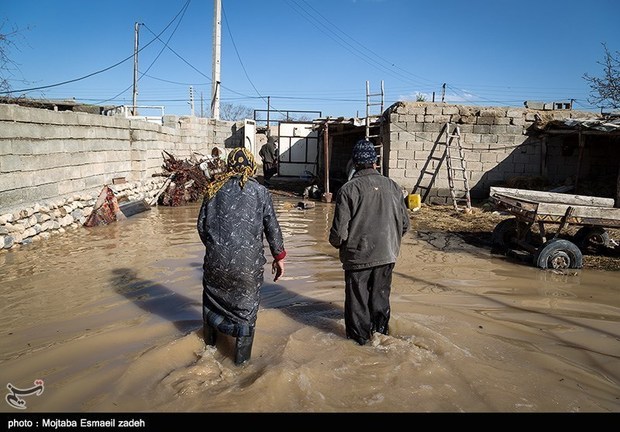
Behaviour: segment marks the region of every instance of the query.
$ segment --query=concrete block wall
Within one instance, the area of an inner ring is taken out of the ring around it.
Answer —
[[[127,199],[151,198],[158,192],[165,179],[162,175],[163,151],[180,158],[190,158],[192,154],[209,155],[214,146],[230,148],[244,145],[243,123],[228,122],[194,117],[164,116],[162,125],[137,120],[66,111],[59,112],[0,103],[0,250],[49,236],[51,232],[61,232],[67,226],[80,226],[91,211],[95,200],[104,185],[112,185],[115,178],[124,177],[128,183],[114,186]],[[385,111],[389,119],[382,131],[387,168],[385,173],[408,191],[412,192],[447,122],[459,126],[469,184],[473,198],[486,198],[490,186],[503,183],[512,178],[542,175],[542,142],[528,135],[528,128],[538,119],[595,118],[596,114],[567,110],[539,111],[523,108],[481,107],[419,102],[398,102]],[[577,155],[564,153],[561,145],[547,147],[547,175],[556,182],[576,173]],[[445,161],[440,165],[426,203],[451,204]],[[607,150],[600,155],[591,155],[605,161]],[[435,169],[438,162],[432,160],[429,169]]]
[[[37,202],[13,212],[0,212],[0,250],[26,245],[47,239],[54,235],[63,233],[70,229],[76,229],[82,227],[92,212],[98,196],[84,193],[60,199]],[[165,179],[161,177],[150,179],[144,182],[133,182],[110,186],[119,202],[140,200],[144,199],[149,203],[154,200],[164,184]]]
[[[504,183],[510,178],[540,176],[542,172],[542,142],[537,138],[528,136],[528,128],[539,118],[544,120],[592,117],[596,114],[565,110],[539,111],[524,108],[494,107],[480,107],[420,102],[399,102],[387,109],[388,120],[384,152],[389,161],[387,174],[411,194],[417,184],[430,188],[425,202],[433,204],[451,204],[446,163],[432,159],[446,146],[435,147],[438,142],[446,143],[444,133],[446,123],[450,123],[452,131],[459,126],[467,179],[473,199],[487,197],[490,186]],[[464,195],[464,181],[454,181],[458,196]],[[422,172],[425,166],[427,171],[437,172],[433,182],[430,174]],[[567,166],[566,174],[575,170]],[[554,176],[559,177],[563,174],[556,172]],[[418,189],[418,193],[426,191]]]
[[[34,242],[65,230],[82,226],[91,212],[96,199],[105,184],[111,186],[119,200],[151,200],[159,192],[165,181],[163,166],[165,151],[180,159],[188,159],[194,154],[209,155],[214,146],[227,147],[243,145],[244,135],[239,123],[192,117],[165,116],[161,125],[144,121],[79,112],[64,111],[60,112],[0,103],[0,250]],[[113,184],[116,178],[124,178],[126,183]]]
[[[236,129],[236,123],[192,117],[165,116],[163,125],[137,120],[67,111],[60,112],[0,103],[0,213],[26,207],[38,201],[60,199],[83,193],[97,194],[103,185],[112,183],[114,178],[122,177],[131,182],[145,182],[162,171],[164,150],[178,158],[188,158],[194,153],[208,155],[215,145],[224,146],[244,142],[237,135],[236,142],[231,142],[231,131]]]

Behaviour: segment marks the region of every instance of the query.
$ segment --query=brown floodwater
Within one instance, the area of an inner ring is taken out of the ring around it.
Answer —
[[[19,397],[4,398],[0,412],[17,412],[16,401],[21,400],[21,412],[305,412],[512,412],[620,412],[620,273],[594,270],[573,270],[563,273],[544,270],[468,245],[455,236],[413,231],[406,235],[393,279],[391,334],[375,336],[370,344],[361,346],[345,338],[343,314],[344,291],[343,273],[335,251],[327,241],[334,203],[318,203],[311,209],[296,209],[298,198],[274,197],[288,252],[285,275],[277,284],[271,281],[268,261],[251,362],[239,367],[233,364],[231,341],[226,337],[207,349],[202,341],[201,286],[203,247],[195,230],[199,203],[181,207],[157,207],[110,225],[68,231],[41,242],[0,253],[0,386],[31,391]]]

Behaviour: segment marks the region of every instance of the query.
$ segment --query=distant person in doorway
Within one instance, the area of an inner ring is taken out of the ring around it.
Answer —
[[[198,216],[197,225],[199,236],[206,249],[203,267],[203,324],[205,344],[215,346],[218,332],[235,337],[235,364],[239,365],[250,359],[259,304],[260,290],[264,280],[265,247],[263,242],[266,238],[272,258],[272,273],[276,282],[284,273],[284,260],[286,253],[281,230],[269,191],[254,178],[257,167],[252,153],[244,148],[235,148],[228,155],[226,172],[209,184]]]
[[[409,216],[401,187],[395,182],[377,171],[377,156],[373,143],[367,140],[359,140],[353,148],[352,159],[355,166],[355,174],[337,191],[334,214],[329,236],[329,243],[339,250],[339,257],[344,270],[345,286],[345,307],[344,314],[347,339],[352,339],[364,346],[371,338],[374,332],[388,335],[390,315],[390,295],[393,269],[399,253],[402,238],[410,227]]]
[[[278,154],[277,141],[271,136],[269,136],[267,142],[263,145],[259,151],[259,155],[262,161],[262,165],[264,180],[265,185],[269,187],[271,185],[269,181],[278,171]]]

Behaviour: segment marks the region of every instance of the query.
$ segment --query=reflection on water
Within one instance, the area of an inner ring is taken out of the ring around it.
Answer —
[[[268,260],[251,362],[238,368],[231,362],[231,341],[224,338],[216,348],[203,346],[201,331],[201,284],[203,247],[195,230],[199,203],[180,208],[158,207],[111,225],[70,231],[43,242],[0,253],[0,385],[31,387],[35,379],[44,379],[45,393],[27,399],[27,412],[132,412],[136,411],[201,412],[541,412],[617,412],[620,408],[620,295],[620,274],[586,270],[563,275],[509,262],[482,249],[472,248],[457,238],[428,233],[408,232],[393,277],[391,335],[378,335],[363,348],[345,338],[343,315],[344,277],[336,252],[327,242],[334,204],[317,202],[313,209],[296,209],[298,198],[274,197],[288,252],[284,277],[277,283],[271,282]],[[14,408],[2,403],[0,411],[11,412]]]

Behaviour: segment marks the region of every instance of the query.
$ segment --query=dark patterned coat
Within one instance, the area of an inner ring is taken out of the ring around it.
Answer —
[[[282,259],[286,254],[281,230],[275,212],[270,192],[253,178],[249,179],[242,189],[239,184],[239,177],[232,177],[222,186],[211,200],[204,199],[199,214],[197,224],[199,236],[205,247],[205,253],[203,267],[203,312],[205,321],[222,332],[234,336],[246,336],[255,325],[259,306],[260,289],[263,283],[264,266],[266,262],[264,239],[266,239],[271,255],[277,259]]]

